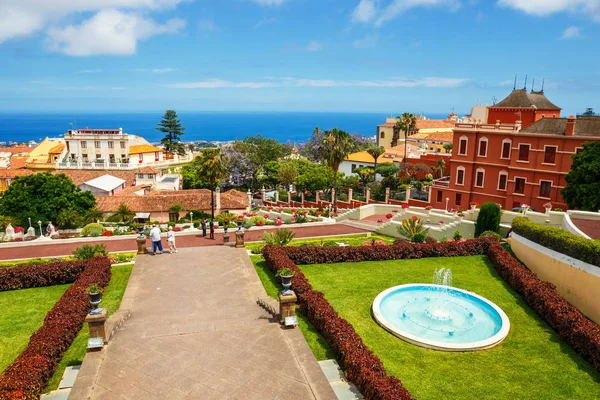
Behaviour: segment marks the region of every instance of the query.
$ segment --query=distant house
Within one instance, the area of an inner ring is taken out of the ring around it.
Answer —
[[[95,178],[77,186],[83,191],[89,191],[97,197],[102,196],[113,196],[117,194],[125,188],[126,184],[126,180],[110,175],[106,174],[97,178]]]
[[[28,176],[34,174],[32,171],[24,169],[0,169],[0,192],[7,190],[10,185],[16,177],[24,176]]]
[[[417,120],[416,125],[414,130],[408,133],[408,137],[415,134],[429,134],[439,132],[449,132],[451,133],[456,124],[453,113],[448,116],[448,118],[453,118],[448,120]],[[385,123],[377,126],[377,145],[382,146],[387,149],[392,147],[393,136],[396,123],[396,118],[387,118]],[[399,132],[399,144],[402,143],[405,137],[405,132]]]

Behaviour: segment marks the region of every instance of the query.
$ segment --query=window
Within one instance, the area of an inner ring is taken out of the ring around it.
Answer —
[[[120,145],[121,149],[125,149],[126,147],[126,143],[122,141],[121,140]]]
[[[577,147],[575,150],[575,154],[580,154],[583,150],[583,148],[581,147]]]
[[[498,180],[498,190],[506,191],[508,189],[507,188],[508,173],[504,171],[501,172],[500,172]]]
[[[549,198],[550,196],[551,189],[552,185],[552,182],[550,181],[540,181],[540,197],[544,197]]]
[[[524,192],[526,180],[525,178],[515,178],[515,191],[513,192],[520,194],[524,194]]]
[[[555,164],[555,159],[557,150],[557,146],[545,146],[544,163],[549,164]]]
[[[478,187],[483,187],[484,185],[484,178],[485,172],[483,169],[479,169],[476,171],[476,175],[475,186]]]
[[[455,200],[455,204],[456,206],[460,206],[462,201],[462,195],[461,193],[457,193],[456,196]]]
[[[356,165],[357,164],[352,164],[351,167],[351,171],[353,174],[356,168],[357,168]]]
[[[437,192],[437,196],[436,199],[438,203],[441,202],[442,202],[443,196],[443,192],[442,190],[438,190]]]
[[[96,154],[96,161],[98,161],[102,158],[100,154]]]
[[[108,143],[108,148],[110,148],[110,149],[114,148],[114,142],[110,141]]]
[[[154,175],[152,174],[147,174],[147,179],[148,179],[152,180],[154,177]]]
[[[461,155],[467,155],[467,149],[468,139],[465,137],[461,137],[459,143],[459,150],[458,154]]]
[[[487,155],[488,138],[482,138],[479,143],[478,156],[482,157],[486,157]]]
[[[115,163],[115,158],[114,154],[110,154],[109,157],[109,162],[111,163]]]
[[[139,163],[142,163],[143,161],[143,155],[141,152],[139,155]]]
[[[138,174],[138,179],[144,179],[144,174]]]
[[[383,139],[385,138],[385,133],[386,132],[382,131],[380,133],[380,138]]]
[[[465,171],[464,167],[459,167],[457,168],[456,183],[458,185],[464,185],[464,177]]]
[[[519,155],[518,159],[519,161],[528,162],[529,153],[530,147],[530,145],[526,144],[520,144],[519,147]]]
[[[81,141],[80,144],[82,149],[85,148],[87,148],[87,142],[85,141]]]
[[[155,152],[155,161],[159,161],[159,152]]]
[[[101,146],[100,141],[96,141],[94,142],[95,148],[100,148]]]
[[[510,140],[504,140],[502,144],[502,149],[501,158],[504,159],[510,159],[511,151],[511,146],[512,144]]]
[[[10,186],[11,182],[11,178],[6,178],[6,187]]]
[[[87,162],[88,160],[88,155],[86,154],[82,154],[82,158],[84,162]]]

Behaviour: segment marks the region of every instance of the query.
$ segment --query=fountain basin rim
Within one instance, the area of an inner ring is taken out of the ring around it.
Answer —
[[[444,351],[476,351],[490,348],[502,342],[508,334],[510,329],[510,321],[504,311],[494,303],[487,299],[475,293],[459,288],[435,284],[421,284],[405,284],[392,287],[385,290],[378,295],[373,302],[372,307],[373,316],[376,322],[385,329],[394,335],[410,343],[427,348]],[[479,341],[466,343],[449,343],[436,341],[427,339],[413,335],[404,331],[388,321],[381,312],[380,305],[384,298],[393,292],[412,287],[424,287],[449,288],[454,291],[460,292],[471,297],[476,298],[490,306],[501,318],[502,325],[499,331],[494,335],[487,339]]]

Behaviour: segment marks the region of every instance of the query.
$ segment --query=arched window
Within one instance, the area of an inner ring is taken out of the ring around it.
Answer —
[[[385,133],[386,132],[382,131],[380,133],[380,138],[383,139],[385,138]]]
[[[455,181],[456,185],[464,185],[465,169],[464,167],[460,166],[458,167],[457,168],[456,175],[456,179]]]
[[[459,140],[459,144],[458,155],[462,155],[466,156],[467,154],[468,139],[466,136],[462,136]]]
[[[512,142],[510,139],[504,139],[502,143],[501,154],[501,159],[510,159]]]
[[[497,189],[502,191],[506,191],[507,189],[508,176],[508,172],[503,170],[499,174],[498,180],[498,184]]]
[[[485,174],[485,170],[482,168],[478,168],[476,171],[475,178],[475,182],[474,186],[482,188],[484,185]]]
[[[481,157],[487,157],[488,143],[488,139],[484,137],[479,140],[478,152],[478,156]]]

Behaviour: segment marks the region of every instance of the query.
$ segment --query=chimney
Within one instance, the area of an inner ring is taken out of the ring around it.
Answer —
[[[575,126],[575,117],[571,115],[567,119],[565,136],[574,136]]]

